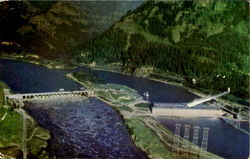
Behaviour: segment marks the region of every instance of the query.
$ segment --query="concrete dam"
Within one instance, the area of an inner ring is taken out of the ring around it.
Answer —
[[[62,89],[62,91],[57,92],[53,92],[35,93],[17,94],[10,94],[10,90],[6,89],[4,91],[4,95],[5,101],[9,100],[13,100],[13,99],[21,101],[26,101],[36,99],[54,98],[60,97],[71,96],[92,96],[94,92],[91,90],[85,90],[77,91],[79,90],[73,91],[64,91],[64,89]]]
[[[187,103],[153,103],[152,110],[152,115],[155,116],[166,116],[185,117],[221,117],[223,114],[223,110],[218,106],[211,105],[205,104],[200,104],[194,107],[188,107]]]

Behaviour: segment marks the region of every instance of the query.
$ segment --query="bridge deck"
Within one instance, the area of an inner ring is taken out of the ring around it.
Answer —
[[[47,95],[60,94],[64,94],[79,93],[83,93],[87,91],[62,91],[60,92],[50,92],[36,93],[31,93],[19,94],[15,94],[5,95],[8,97],[22,96],[26,96],[35,95],[33,96],[38,95]]]
[[[83,95],[87,96],[92,95],[93,92],[89,90],[85,90],[83,91],[67,91],[53,92],[37,93],[33,93],[17,94],[13,94],[5,95],[5,98],[10,99],[26,100],[28,99],[40,97],[44,97],[57,96],[74,95]]]

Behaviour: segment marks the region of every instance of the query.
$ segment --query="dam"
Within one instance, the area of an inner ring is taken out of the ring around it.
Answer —
[[[187,103],[158,103],[154,102],[152,108],[152,115],[155,116],[166,116],[185,117],[220,117],[224,114],[222,109],[218,106],[211,105],[207,104],[200,104],[194,107],[188,107]]]
[[[74,96],[91,96],[93,95],[93,91],[91,90],[77,91],[64,91],[64,90],[57,92],[51,92],[35,93],[17,94],[11,94],[8,92],[10,91],[5,89],[4,92],[4,96],[5,100],[16,99],[22,101],[24,101],[36,99],[41,99],[53,97],[57,97]]]

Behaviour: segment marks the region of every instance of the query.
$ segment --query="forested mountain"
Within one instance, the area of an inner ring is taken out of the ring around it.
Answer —
[[[45,58],[67,57],[65,51],[74,46],[85,41],[93,38],[109,28],[112,24],[120,19],[122,15],[126,14],[128,10],[133,10],[141,4],[141,1],[130,2],[114,1],[107,2],[101,1],[75,1],[71,2],[63,1],[8,1],[0,3],[0,48],[0,52],[17,53],[28,53],[37,54]]]
[[[93,40],[80,44],[69,52],[74,59],[78,62],[90,63],[94,61],[98,63],[104,63],[121,62],[123,70],[132,73],[142,66],[148,66],[165,71],[173,72],[181,75],[188,80],[195,79],[197,86],[204,88],[222,91],[229,87],[231,88],[233,94],[242,98],[248,99],[248,86],[249,72],[248,68],[249,54],[248,24],[249,18],[249,6],[247,1],[145,1],[138,9],[123,16],[121,20],[113,25],[109,30]]]

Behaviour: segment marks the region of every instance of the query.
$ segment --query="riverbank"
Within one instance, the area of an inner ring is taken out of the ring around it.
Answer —
[[[51,137],[48,131],[38,126],[33,118],[21,108],[17,108],[17,106],[13,103],[8,102],[7,105],[2,106],[5,102],[3,96],[4,96],[3,91],[4,88],[10,88],[6,84],[0,81],[0,138],[0,157],[3,156],[3,158],[20,158],[27,155],[30,156],[35,156],[39,159],[46,158],[47,154],[45,150],[44,150],[47,146],[47,140]]]
[[[129,132],[136,146],[146,152],[149,157],[154,159],[163,158],[178,158],[182,157],[187,158],[196,158],[200,157],[205,158],[221,158],[213,154],[205,151],[187,141],[183,139],[179,139],[180,147],[176,148],[182,153],[174,153],[171,151],[177,147],[173,147],[173,143],[176,138],[173,133],[168,130],[164,128],[153,118],[151,116],[149,109],[145,109],[145,107],[139,107],[138,104],[141,103],[147,103],[147,101],[142,100],[142,97],[134,90],[125,86],[114,84],[95,84],[90,81],[86,81],[83,79],[79,79],[75,78],[72,74],[67,74],[67,77],[77,82],[82,85],[88,89],[93,89],[95,93],[95,96],[103,101],[118,111],[123,118]],[[186,144],[190,145],[189,149],[184,148]]]
[[[203,98],[212,94],[216,94],[219,93],[219,92],[211,90],[202,89],[198,88],[194,88],[195,86],[194,84],[191,88],[191,84],[189,83],[184,79],[180,76],[172,74],[167,75],[166,79],[155,78],[150,74],[144,77],[145,78],[155,81],[183,88],[196,95]],[[249,109],[248,105],[244,105],[238,102],[236,102],[230,97],[222,97],[215,99],[218,104],[219,105],[223,106],[227,106],[227,108],[237,111],[237,112],[241,117],[242,118],[247,119],[245,120],[249,119]],[[128,74],[121,71],[121,67],[120,64],[116,63],[114,64],[112,64],[105,66],[94,64],[96,65],[88,64],[90,65],[85,65],[83,66],[88,67],[94,70],[108,71],[111,72],[123,74],[128,75]],[[152,72],[152,74],[156,74],[154,73]],[[226,95],[229,96],[231,95]]]
[[[236,129],[250,136],[250,133],[248,129],[248,131],[240,127],[240,124],[238,127],[236,122],[238,121],[233,120],[235,119],[224,117],[219,118],[222,120]]]
[[[121,64],[119,63],[113,63],[106,65],[100,65],[95,63],[95,62],[88,64],[83,63],[71,65],[61,62],[63,61],[47,60],[42,58],[36,55],[31,54],[23,55],[17,55],[13,54],[9,55],[2,53],[0,57],[0,59],[6,59],[17,60],[42,66],[53,69],[72,69],[83,66],[89,68],[93,70],[99,70],[106,71],[123,74],[127,75],[131,75],[128,73],[124,73],[126,72],[121,71]],[[184,78],[177,74],[164,72],[164,78],[156,78],[158,75],[161,76],[163,75],[158,73],[151,68],[149,69],[141,69],[145,71],[138,73],[138,75],[151,80],[159,82],[168,84],[182,88],[183,88],[194,94],[198,96],[203,97],[207,96],[211,94],[215,94],[219,93],[218,91],[203,89],[197,87],[193,84],[191,84],[184,79]],[[238,112],[242,118],[246,119],[250,119],[249,110],[249,104],[246,104],[247,102],[249,103],[249,101],[243,102],[247,105],[245,105],[240,103],[241,99],[236,98],[236,97],[229,94],[228,96],[217,98],[216,100],[220,105],[225,106],[233,110],[238,111],[240,110],[242,112]]]
[[[60,61],[51,60],[47,60],[40,57],[36,55],[31,54],[23,55],[17,55],[13,54],[9,55],[2,53],[0,57],[0,59],[6,59],[17,60],[25,62],[43,66],[52,69],[72,69],[83,66],[94,70],[99,70],[106,71],[123,74],[127,75],[131,75],[128,73],[124,73],[126,72],[121,71],[121,64],[119,63],[113,63],[106,65],[99,65],[94,62],[90,64],[86,64],[82,63],[73,66],[73,65],[69,66],[69,64],[66,64]],[[155,81],[168,84],[182,88],[183,88],[194,94],[198,95],[196,96],[204,97],[208,95],[213,94],[219,93],[219,92],[211,90],[204,89],[198,88],[191,84],[186,81],[185,79],[178,75],[173,73],[166,73],[166,72],[163,74],[167,74],[165,78],[167,79],[160,78],[156,78],[157,73],[151,68],[150,70],[142,73],[139,73],[139,76]],[[234,109],[236,108],[237,110],[240,108],[242,114],[244,119],[249,119],[248,106],[234,101],[239,101],[235,97],[231,95],[227,95],[226,97],[222,97],[215,99],[222,105],[226,105]]]
[[[158,96],[163,95],[162,98],[164,101],[179,102],[186,101],[191,101],[195,96],[182,89],[168,85],[157,82],[154,82],[150,80],[132,77],[122,75],[103,71],[92,71],[85,68],[81,68],[70,71],[58,70],[51,70],[46,68],[33,65],[21,62],[8,60],[1,60],[1,74],[6,77],[3,80],[10,83],[12,87],[14,92],[22,92],[22,88],[27,88],[26,92],[47,91],[59,90],[59,88],[65,88],[65,90],[72,90],[79,89],[82,87],[71,80],[64,78],[64,75],[69,72],[73,72],[80,71],[90,72],[107,82],[114,83],[119,83],[127,86],[136,90],[142,94],[146,90],[151,91],[151,99],[154,95]],[[113,98],[121,100],[124,99],[129,99],[125,96],[117,96],[108,89],[104,89],[108,91],[102,93],[111,99]],[[131,117],[135,112],[129,109],[131,107],[118,107],[120,108],[124,108],[124,112],[127,112],[129,119],[129,113]],[[17,89],[16,88],[19,84],[20,79],[24,84],[21,88]],[[164,92],[158,92],[158,90],[162,90]],[[65,79],[68,82],[63,83]],[[39,78],[37,78],[37,74],[39,74]],[[156,98],[151,101],[158,100]],[[118,104],[114,104],[115,106],[119,106]],[[45,117],[41,116],[41,120]],[[139,109],[138,115],[141,112]],[[165,99],[167,94],[167,101]],[[12,67],[14,69],[8,69]],[[20,75],[19,72],[23,72]],[[35,73],[29,73],[33,71]],[[32,109],[37,107],[31,107]],[[148,109],[142,111],[148,111]],[[230,140],[230,135],[225,138],[229,137]],[[145,143],[146,147],[148,145]],[[36,87],[29,87],[34,86]],[[175,98],[174,100],[171,99]]]
[[[42,58],[37,55],[32,54],[20,55],[10,54],[12,55],[2,53],[0,57],[0,59],[3,59],[16,60],[25,62],[42,66],[52,69],[73,69],[77,67],[78,66],[71,66],[62,62],[53,60],[47,60]]]

